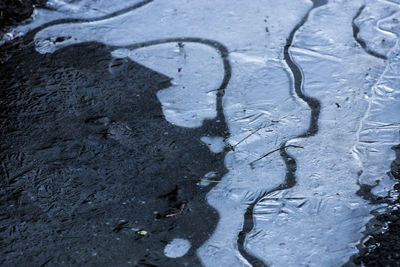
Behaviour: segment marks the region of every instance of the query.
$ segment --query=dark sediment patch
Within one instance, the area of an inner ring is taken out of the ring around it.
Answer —
[[[400,144],[392,148],[396,153],[396,158],[391,165],[391,171],[387,174],[398,183],[394,187],[393,197],[384,201],[389,205],[386,211],[383,213],[376,212],[375,217],[367,224],[366,235],[363,242],[358,245],[359,253],[351,257],[344,267],[359,266],[400,266],[400,252],[398,249],[400,246],[400,183]],[[372,197],[371,201],[373,202],[377,199]]]
[[[304,133],[294,138],[305,138],[315,135],[318,131],[318,121],[321,107],[320,103],[317,99],[307,96],[303,91],[303,83],[304,79],[301,71],[299,67],[292,59],[290,55],[290,48],[292,45],[294,36],[298,29],[304,25],[308,18],[311,11],[316,8],[326,4],[328,0],[313,0],[313,5],[301,20],[292,30],[287,38],[286,44],[284,48],[284,58],[292,72],[293,76],[293,82],[294,90],[298,97],[305,101],[311,109],[311,115],[308,130]],[[285,148],[287,141],[286,141],[281,144],[280,154],[284,161],[286,166],[286,174],[284,183],[273,189],[262,193],[248,206],[245,213],[243,227],[238,236],[238,248],[241,254],[248,262],[254,266],[267,266],[264,262],[253,255],[247,252],[244,246],[246,236],[254,228],[254,220],[253,216],[254,212],[254,208],[260,200],[270,193],[291,188],[296,185],[296,178],[295,174],[297,169],[295,158],[288,153]]]
[[[0,3],[0,36],[6,32],[8,26],[13,26],[29,18],[32,14],[35,6],[44,6],[47,0],[1,0]]]
[[[212,233],[218,221],[218,213],[207,204],[205,197],[212,186],[200,187],[196,184],[207,172],[216,171],[219,178],[227,172],[224,163],[225,152],[214,154],[200,141],[200,137],[207,135],[227,137],[228,133],[221,107],[215,120],[205,121],[202,127],[194,129],[176,127],[165,120],[155,92],[170,86],[170,78],[146,68],[128,59],[113,59],[109,53],[115,48],[96,43],[86,43],[63,48],[53,54],[40,55],[34,49],[32,42],[27,41],[15,46],[6,64],[0,65],[1,103],[0,117],[1,159],[0,175],[1,189],[1,265],[32,263],[34,265],[50,264],[95,265],[126,265],[130,262],[138,266],[193,266],[201,264],[195,251]],[[186,255],[178,259],[164,257],[163,250],[168,241],[174,238],[186,238],[193,246]],[[219,104],[230,74],[226,74],[218,95]]]
[[[170,85],[170,79],[127,59],[112,59],[109,52],[116,48],[96,43],[88,43],[66,47],[50,55],[40,55],[34,50],[33,37],[39,31],[55,24],[97,21],[122,14],[151,2],[147,0],[127,8],[98,18],[86,19],[63,19],[49,22],[2,46],[1,53],[7,63],[1,66],[1,136],[2,140],[0,178],[2,185],[2,213],[0,219],[2,230],[1,264],[15,264],[29,262],[36,265],[53,264],[115,264],[125,265],[129,262],[137,266],[191,266],[201,264],[194,251],[213,233],[219,215],[206,203],[205,196],[214,184],[204,187],[197,186],[197,182],[208,172],[215,171],[220,179],[227,171],[223,163],[226,151],[215,155],[199,140],[206,135],[229,137],[222,109],[222,99],[231,74],[227,49],[217,42],[198,38],[178,38],[131,45],[130,49],[171,42],[196,42],[211,46],[220,52],[224,65],[224,78],[217,93],[217,117],[213,120],[206,120],[200,128],[190,129],[173,126],[165,120],[156,96],[157,91]],[[188,239],[193,247],[183,258],[169,259],[163,255],[163,247],[175,237]]]

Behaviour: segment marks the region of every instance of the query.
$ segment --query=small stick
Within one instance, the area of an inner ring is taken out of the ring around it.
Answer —
[[[252,132],[241,140],[236,144],[233,146],[231,146],[232,150],[234,151],[236,146],[237,146],[247,139],[248,138],[256,133],[260,130],[266,126],[261,126],[263,127],[260,127],[256,130],[253,132]]]
[[[271,151],[265,154],[261,157],[251,162],[250,164],[252,167],[254,163],[264,158],[273,153],[285,148],[291,147],[298,148],[304,148],[303,146],[297,145],[286,145]]]
[[[222,181],[214,180],[200,179],[200,181],[207,182],[214,182],[217,183]]]
[[[182,213],[185,207],[185,203],[182,203],[182,206],[181,204],[179,212],[173,213],[172,213],[165,215],[166,218],[171,217],[173,217]]]

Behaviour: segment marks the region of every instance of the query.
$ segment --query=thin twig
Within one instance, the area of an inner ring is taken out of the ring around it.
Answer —
[[[184,203],[182,203],[180,207],[180,210],[178,212],[166,214],[165,217],[167,218],[169,217],[173,217],[179,215],[183,212],[184,209],[186,204]]]
[[[261,157],[255,160],[248,164],[252,165],[251,166],[256,162],[266,157],[271,154],[280,150],[283,149],[290,147],[299,148],[304,148],[303,146],[297,145],[285,145],[287,146],[283,146],[279,148],[273,150],[265,154]]]
[[[207,182],[214,182],[217,183],[222,181],[214,180],[201,179],[200,181]]]
[[[265,127],[263,126],[261,127],[260,127],[256,130],[252,132],[237,143],[236,145],[232,146],[232,147],[234,151],[234,148],[240,144],[248,138],[256,133],[261,129]]]
[[[262,126],[260,127],[254,131],[252,132],[248,135],[239,141],[239,142],[232,146],[232,145],[230,146],[233,151],[235,151],[235,148],[240,144],[251,136],[258,132],[260,130],[266,127],[264,126]]]

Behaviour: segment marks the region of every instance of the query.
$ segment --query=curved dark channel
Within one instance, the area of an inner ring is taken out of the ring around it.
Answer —
[[[92,18],[66,18],[54,20],[43,24],[37,27],[30,30],[24,35],[16,38],[2,45],[6,48],[12,47],[18,45],[22,43],[26,44],[31,42],[34,40],[34,36],[40,31],[46,28],[60,24],[69,23],[83,23],[94,22],[109,19],[117,16],[122,15],[131,11],[137,9],[150,3],[155,0],[144,0],[133,5],[111,13],[106,15]]]
[[[308,19],[310,12],[314,9],[326,4],[327,0],[313,0],[313,5],[304,16],[301,20],[292,30],[287,38],[285,47],[284,48],[284,59],[292,72],[293,76],[293,85],[297,96],[307,103],[311,110],[310,120],[308,129],[303,133],[293,138],[305,138],[315,135],[318,131],[318,121],[320,113],[321,105],[317,99],[307,96],[303,91],[303,86],[304,78],[300,68],[291,57],[290,52],[290,48],[292,45],[294,36],[298,29],[302,27]],[[286,166],[286,174],[284,183],[271,190],[261,193],[248,207],[245,212],[243,226],[242,230],[239,234],[237,243],[239,251],[244,258],[253,266],[255,267],[268,266],[262,260],[247,252],[244,246],[246,236],[254,228],[254,207],[267,195],[273,192],[291,188],[296,185],[296,174],[297,166],[295,158],[288,153],[284,147],[289,140],[285,140],[281,145],[280,154],[284,161]]]
[[[387,58],[386,56],[371,50],[371,49],[368,48],[364,40],[361,39],[358,35],[360,30],[358,26],[356,25],[355,21],[360,15],[364,9],[366,5],[362,5],[364,6],[361,6],[354,17],[352,21],[353,35],[354,38],[358,44],[362,47],[365,52],[372,56],[382,59],[386,60]]]
[[[111,13],[103,16],[92,18],[68,18],[51,21],[40,26],[34,29],[30,30],[26,36],[32,36],[36,34],[38,32],[44,29],[58,24],[71,23],[77,23],[94,22],[108,19],[124,14],[141,7],[150,3],[154,1],[155,0],[144,0],[142,1],[137,3],[133,5]]]

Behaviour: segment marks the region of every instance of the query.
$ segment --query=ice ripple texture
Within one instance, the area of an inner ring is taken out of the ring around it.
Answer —
[[[307,129],[310,118],[310,108],[294,93],[292,73],[282,57],[287,36],[313,5],[310,1],[303,0],[211,1],[164,1],[160,0],[114,18],[88,23],[61,24],[46,28],[36,35],[37,50],[43,54],[76,42],[95,41],[120,46],[172,37],[195,37],[215,40],[227,46],[232,67],[232,77],[223,100],[224,112],[231,136],[225,141],[236,150],[227,153],[225,164],[230,172],[209,192],[208,201],[220,213],[220,221],[215,232],[197,252],[205,266],[248,266],[249,262],[238,252],[237,237],[243,226],[245,209],[262,194],[279,186],[285,180],[286,166],[279,153],[274,153],[257,162],[252,168],[249,163],[267,152],[275,149],[288,140],[287,144],[300,145],[302,149],[288,148],[287,152],[297,160],[296,185],[289,189],[271,192],[256,203],[253,216],[254,228],[245,238],[244,249],[270,266],[337,266],[346,262],[350,256],[357,252],[356,246],[364,235],[365,226],[373,215],[369,213],[383,206],[357,195],[361,184],[374,185],[373,193],[380,196],[388,195],[394,183],[387,174],[395,155],[390,147],[399,143],[399,74],[400,70],[399,43],[399,3],[395,1],[356,0],[352,1],[334,0],[311,11],[307,21],[295,34],[290,50],[292,58],[302,71],[304,94],[319,100],[321,104],[318,134],[307,138],[295,138]],[[185,101],[173,101],[172,89],[162,92],[160,100],[165,110],[174,110],[166,115],[170,122],[187,127],[196,127],[202,120],[213,117],[215,104],[213,90],[223,71],[201,72],[198,79],[206,79],[197,95],[204,98],[196,103],[196,109],[202,111],[193,122],[189,121],[192,114]],[[131,58],[160,72],[168,72],[169,63],[155,64],[156,58],[146,59],[146,54],[162,57],[171,46],[159,46],[136,54],[128,53]],[[212,57],[214,52],[202,47],[194,52],[195,45],[188,47],[188,56],[194,58],[192,62],[208,62],[214,66],[222,65]],[[71,36],[65,43],[48,43],[48,37]],[[182,58],[172,53],[170,57],[176,66]],[[184,77],[179,80],[182,84],[188,82]]]

